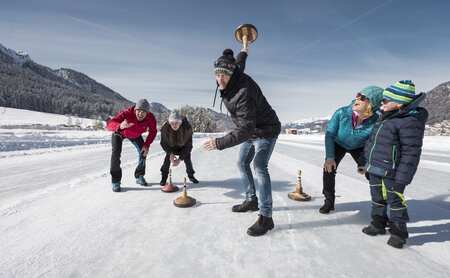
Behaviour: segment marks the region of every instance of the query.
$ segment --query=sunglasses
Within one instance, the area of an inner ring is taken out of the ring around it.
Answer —
[[[385,105],[392,101],[392,100],[385,98],[382,99],[382,104],[386,104]]]
[[[360,99],[362,101],[366,101],[368,99],[365,95],[361,93],[357,93],[356,98],[356,99]]]

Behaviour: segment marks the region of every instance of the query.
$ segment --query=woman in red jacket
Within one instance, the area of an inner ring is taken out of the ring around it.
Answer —
[[[147,187],[147,183],[144,178],[145,172],[145,161],[151,144],[155,138],[157,133],[156,124],[156,120],[153,114],[149,111],[150,105],[146,99],[141,99],[134,106],[122,111],[107,123],[107,128],[113,132],[112,137],[112,150],[110,171],[112,178],[112,190],[115,192],[121,192],[121,183],[122,171],[120,165],[120,158],[122,150],[122,143],[125,138],[131,141],[138,151],[139,158],[137,167],[135,173],[136,183]],[[145,142],[142,136],[143,132],[148,132]]]

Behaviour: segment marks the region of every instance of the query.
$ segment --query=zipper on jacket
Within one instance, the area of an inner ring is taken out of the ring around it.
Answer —
[[[392,150],[392,169],[395,169],[397,157],[397,152],[396,145],[393,145]]]
[[[377,142],[378,135],[386,120],[384,120],[381,124],[376,133],[373,145],[371,149],[369,155],[368,162],[370,165],[371,159],[371,157]]]

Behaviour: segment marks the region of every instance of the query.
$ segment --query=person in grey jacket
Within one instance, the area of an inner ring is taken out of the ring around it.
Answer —
[[[238,55],[236,60],[233,55],[233,51],[229,49],[224,50],[222,55],[214,64],[214,72],[222,101],[236,126],[230,133],[220,138],[212,138],[205,142],[203,146],[207,150],[221,150],[241,144],[238,164],[245,190],[246,200],[241,204],[233,206],[232,211],[237,212],[255,211],[260,210],[260,214],[256,223],[247,230],[248,236],[262,236],[274,227],[272,216],[272,197],[271,180],[268,171],[268,163],[274,148],[276,141],[281,129],[281,124],[275,112],[266,99],[257,83],[249,76],[244,73],[246,59],[249,51],[245,47]],[[256,193],[255,184],[250,165],[252,161],[259,184],[259,203]]]
[[[366,164],[366,170],[370,175],[370,190],[372,202],[372,209],[371,213],[372,221],[370,225],[362,229],[363,233],[372,236],[386,233],[385,229],[388,223],[390,227],[389,231],[391,235],[387,244],[396,248],[402,248],[408,237],[406,224],[409,220],[404,192],[406,186],[410,184],[416,172],[420,159],[426,121],[428,117],[428,111],[424,108],[418,106],[425,98],[425,92],[415,96],[415,85],[409,80],[403,80],[385,89],[383,93],[382,116],[375,125],[371,135],[365,146]],[[388,205],[390,209],[390,215],[388,219],[387,210]]]

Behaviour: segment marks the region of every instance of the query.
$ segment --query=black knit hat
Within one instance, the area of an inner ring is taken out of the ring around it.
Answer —
[[[236,66],[236,61],[233,55],[234,55],[233,51],[230,49],[225,49],[222,56],[217,59],[214,63],[214,74],[223,73],[224,73],[231,76],[233,73]]]

